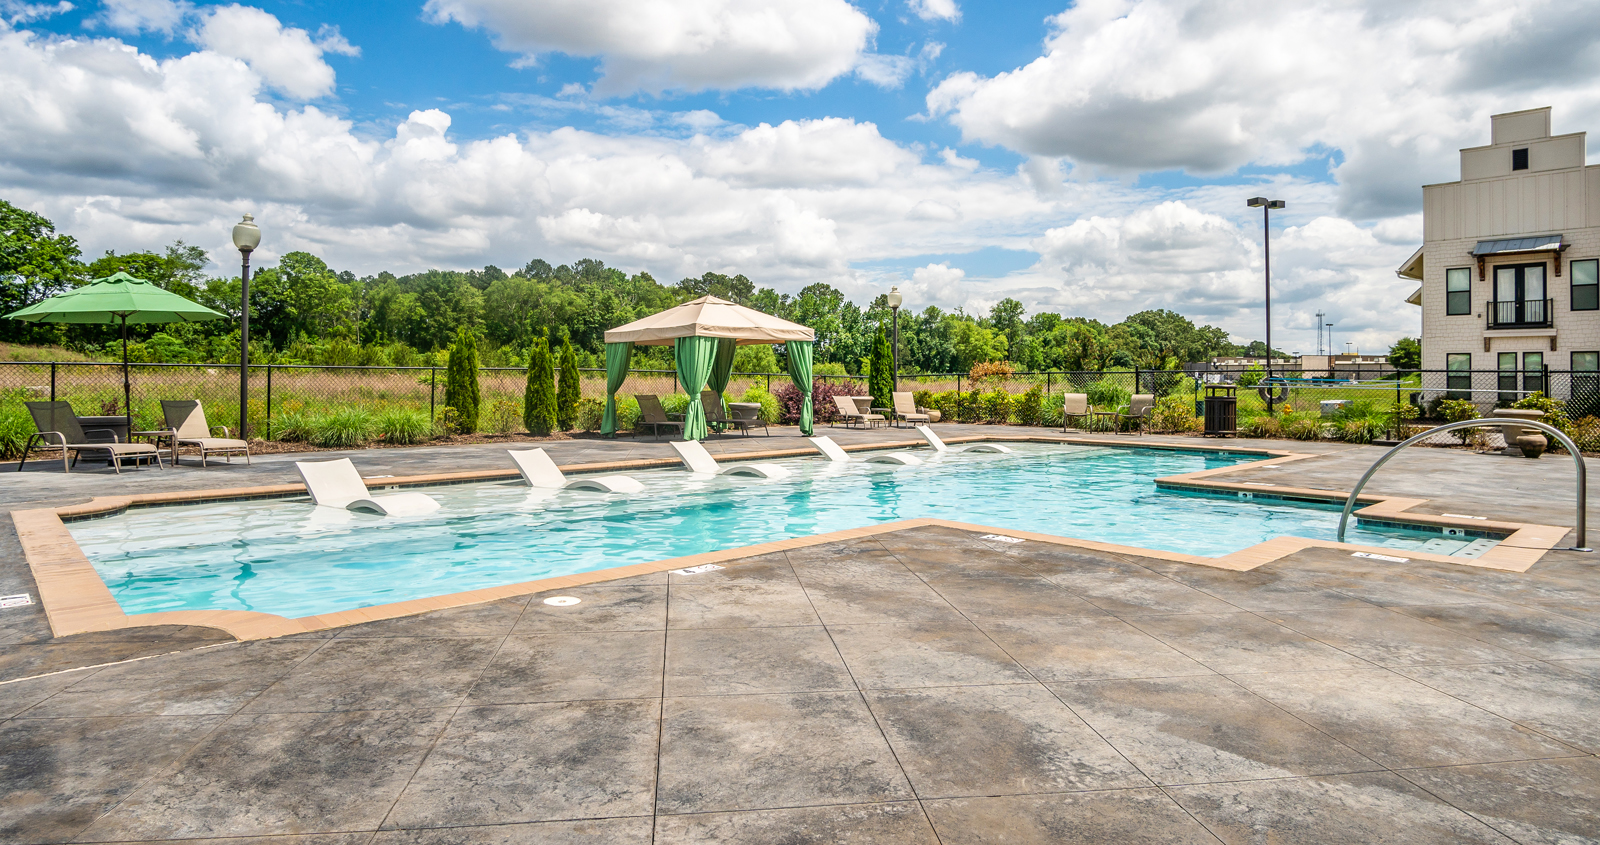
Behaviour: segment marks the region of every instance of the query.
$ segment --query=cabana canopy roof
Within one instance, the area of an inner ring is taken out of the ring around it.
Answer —
[[[787,341],[814,341],[814,331],[807,327],[709,295],[607,331],[604,336],[606,344],[631,342],[637,345],[671,345],[675,339],[687,337],[735,338],[740,345],[783,343]]]

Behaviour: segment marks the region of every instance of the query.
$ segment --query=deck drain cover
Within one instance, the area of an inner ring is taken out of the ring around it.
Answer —
[[[581,599],[570,596],[557,596],[544,599],[544,604],[551,606],[563,607],[576,605],[580,603]]]
[[[672,570],[671,574],[683,576],[701,574],[707,572],[720,570],[724,568],[723,566],[708,563],[682,569]]]
[[[995,534],[979,536],[979,539],[1010,543],[1020,543],[1024,542],[1024,538],[1018,538]]]
[[[32,599],[30,594],[16,594],[18,595],[0,596],[0,609],[32,605]]]

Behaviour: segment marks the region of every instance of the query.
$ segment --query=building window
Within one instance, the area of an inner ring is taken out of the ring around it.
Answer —
[[[1518,363],[1518,355],[1514,352],[1502,352],[1497,355],[1497,404],[1508,405],[1515,402],[1520,398],[1517,394],[1519,380]]]
[[[1600,351],[1571,352],[1571,379],[1570,398],[1567,403],[1566,411],[1571,419],[1581,419],[1582,417],[1600,415]]]
[[[1539,352],[1525,352],[1523,356],[1523,390],[1525,395],[1537,392],[1546,392],[1543,353]]]
[[[1472,312],[1471,294],[1471,268],[1453,268],[1446,270],[1446,315],[1466,315]]]
[[[1512,170],[1516,171],[1529,169],[1529,152],[1528,148],[1512,149]]]
[[[1569,264],[1571,277],[1571,309],[1575,311],[1582,310],[1600,310],[1600,260],[1591,259],[1589,260],[1573,261]]]
[[[1493,300],[1491,304],[1489,319],[1490,328],[1550,326],[1551,312],[1545,282],[1546,265],[1540,264],[1494,267]]]
[[[1471,359],[1471,353],[1451,353],[1446,355],[1446,386],[1447,390],[1446,399],[1470,399],[1472,386]]]

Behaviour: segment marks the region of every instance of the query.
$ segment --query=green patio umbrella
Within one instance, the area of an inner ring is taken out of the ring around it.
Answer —
[[[226,318],[222,314],[122,271],[8,314],[7,318],[32,322],[84,324],[121,324],[123,349],[124,407],[130,433],[132,429],[127,343],[127,324],[189,322]]]

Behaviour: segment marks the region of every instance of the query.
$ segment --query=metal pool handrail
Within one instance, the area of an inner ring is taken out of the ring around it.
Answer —
[[[1379,468],[1402,449],[1431,435],[1455,429],[1496,425],[1502,426],[1511,425],[1536,428],[1558,439],[1575,459],[1577,479],[1576,494],[1576,534],[1575,551],[1589,551],[1586,545],[1586,465],[1577,446],[1568,436],[1551,426],[1540,422],[1523,420],[1478,418],[1471,420],[1453,422],[1438,426],[1413,436],[1394,446],[1367,470],[1347,498],[1339,525],[1337,538],[1340,543],[1345,541],[1347,523],[1362,489]]]

